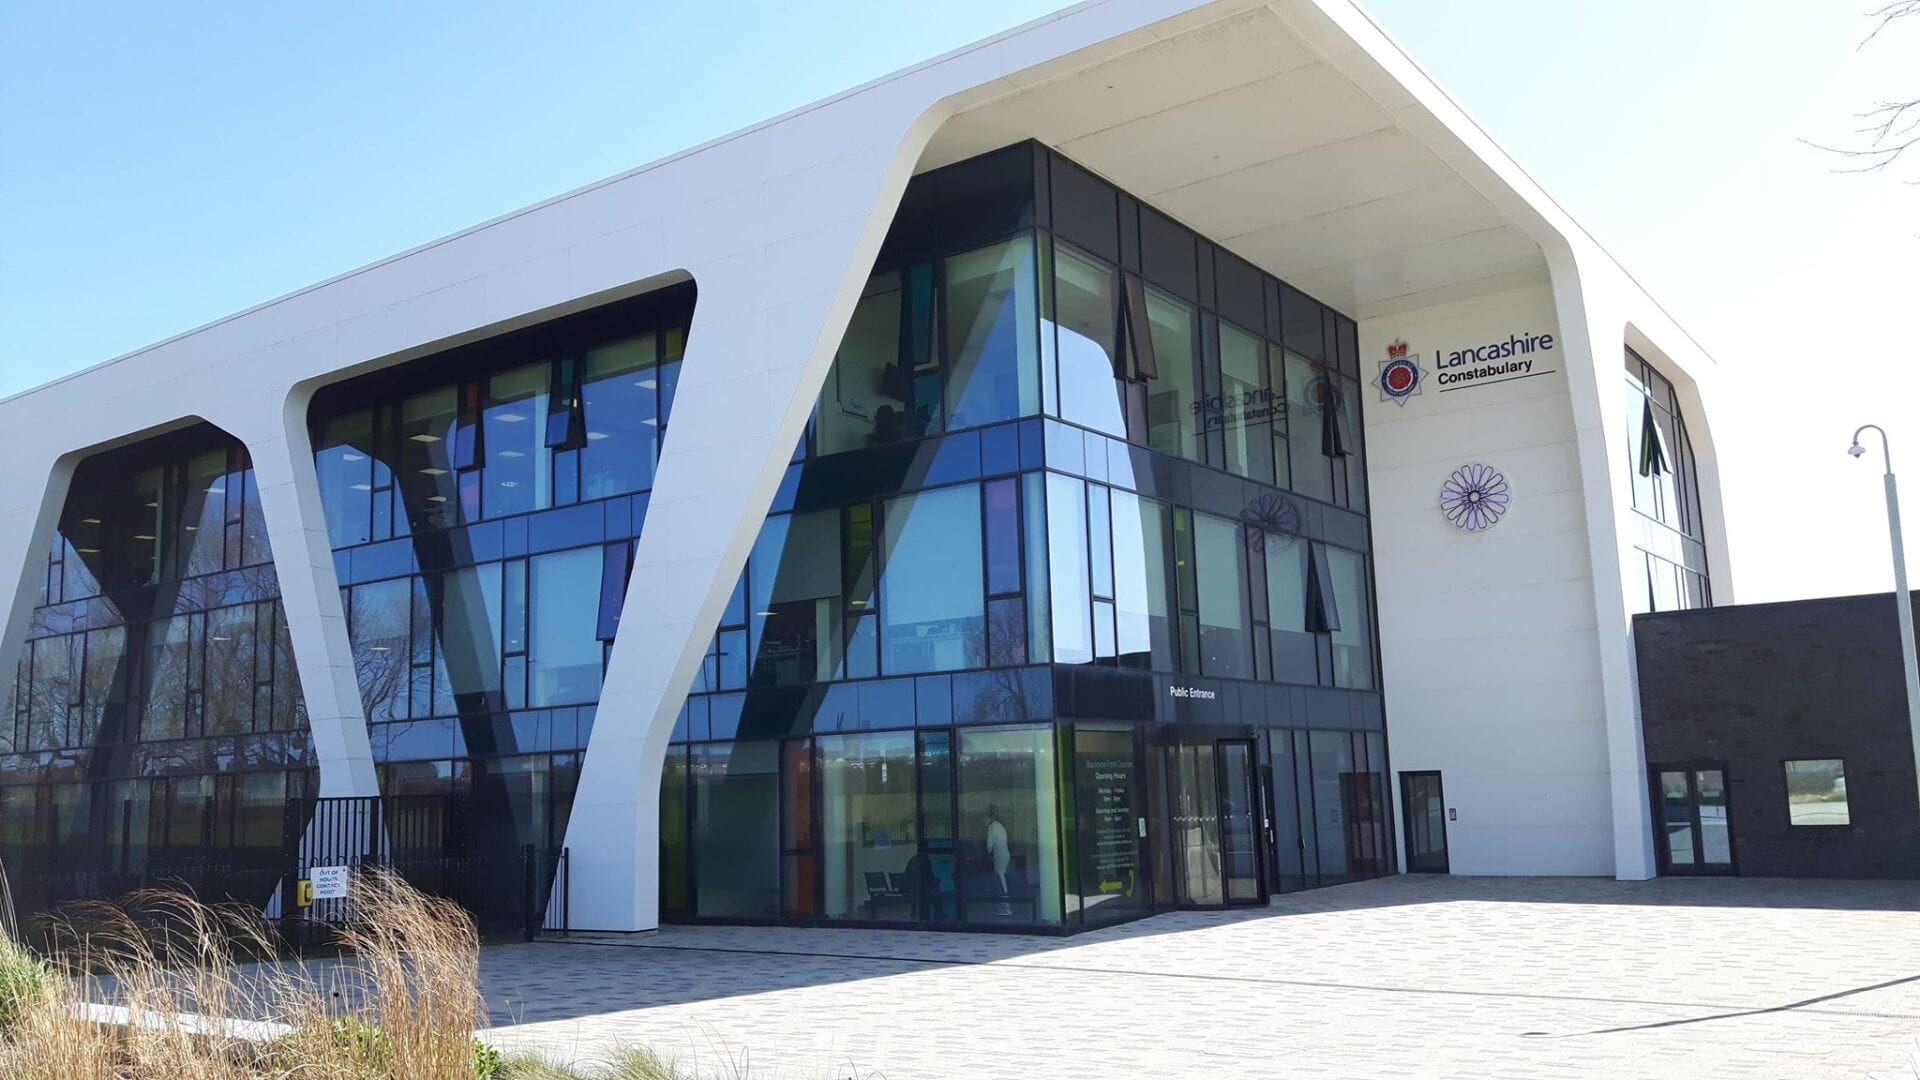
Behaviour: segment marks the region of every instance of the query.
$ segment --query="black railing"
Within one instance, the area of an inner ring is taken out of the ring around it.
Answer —
[[[226,859],[162,857],[99,859],[103,865],[43,871],[31,852],[17,853],[6,865],[13,924],[39,937],[57,913],[82,901],[116,901],[147,889],[185,892],[211,904],[243,904],[280,923],[284,938],[296,948],[328,939],[327,929],[355,918],[351,898],[313,897],[307,887],[317,867],[347,867],[352,874],[384,867],[421,892],[456,903],[471,914],[484,937],[534,936],[568,930],[569,877],[567,849],[518,843],[514,827],[477,828],[466,799],[455,796],[402,796],[398,797],[309,799],[289,801],[281,847],[240,848],[225,852]]]

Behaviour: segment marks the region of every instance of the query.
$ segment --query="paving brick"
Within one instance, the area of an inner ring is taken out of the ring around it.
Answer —
[[[1780,1077],[1905,1076],[1920,1040],[1920,886],[1894,881],[1494,879],[1404,876],[1283,897],[1265,909],[1177,913],[1070,938],[772,927],[676,927],[630,939],[592,939],[490,948],[481,965],[499,1042],[585,1059],[620,1041],[643,1041],[711,1075],[752,1080],[1188,1077]]]

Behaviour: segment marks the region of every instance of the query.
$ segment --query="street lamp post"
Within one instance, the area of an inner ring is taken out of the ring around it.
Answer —
[[[1914,749],[1916,772],[1920,775],[1920,666],[1916,666],[1916,650],[1913,608],[1907,580],[1896,481],[1891,465],[1890,445],[1885,431],[1877,425],[1867,424],[1857,429],[1848,453],[1856,458],[1866,454],[1859,437],[1867,430],[1874,430],[1881,438],[1885,463],[1884,481],[1895,578],[1896,605],[1899,622],[1910,731]]]

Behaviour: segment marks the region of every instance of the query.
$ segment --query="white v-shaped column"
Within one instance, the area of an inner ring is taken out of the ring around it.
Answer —
[[[706,225],[771,241],[689,268],[698,293],[675,400],[569,824],[569,919],[573,927],[604,930],[647,930],[657,925],[659,780],[675,718],[809,416],[922,144],[911,115],[872,117],[872,141],[850,154],[735,197],[727,219]]]

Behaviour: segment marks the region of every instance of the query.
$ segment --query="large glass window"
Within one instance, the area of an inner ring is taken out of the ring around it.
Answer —
[[[1261,546],[1260,558],[1264,560],[1273,677],[1278,681],[1310,684],[1318,681],[1318,657],[1316,640],[1308,624],[1308,542],[1268,535]]]
[[[1163,504],[1116,488],[1112,492],[1114,598],[1117,623],[1117,659],[1122,666],[1163,671],[1176,670],[1174,610],[1168,592],[1168,510]]]
[[[958,781],[960,814],[961,892],[965,921],[972,924],[1059,925],[1061,918],[1060,858],[1053,732],[1051,727],[959,729]]]
[[[580,499],[590,500],[651,488],[658,447],[660,418],[658,408],[660,394],[656,336],[648,334],[587,351],[583,361],[582,406],[584,411],[585,443],[580,449]]]
[[[1197,315],[1194,307],[1150,287],[1145,292],[1146,312],[1155,372],[1147,387],[1148,445],[1163,452],[1196,460],[1206,458],[1198,436],[1195,381],[1197,334]]]
[[[978,487],[966,485],[887,500],[882,511],[886,551],[880,585],[881,638],[884,652],[883,670],[889,675],[980,667],[986,658],[980,497]]]
[[[817,453],[826,455],[909,437],[907,370],[900,364],[903,293],[901,271],[892,271],[871,277],[855,309],[822,392],[815,432]]]
[[[1114,359],[1118,347],[1117,276],[1111,267],[1062,245],[1054,245],[1053,318],[1062,418],[1122,439],[1128,433]]]
[[[961,429],[1038,413],[1039,385],[1033,244],[1030,234],[1001,243],[947,258],[944,263],[944,306],[948,368],[946,399],[949,429]]]
[[[407,533],[411,530],[448,528],[459,523],[463,511],[470,520],[478,517],[478,486],[472,486],[463,493],[454,474],[452,457],[457,413],[455,390],[449,387],[407,397],[401,404],[396,446],[398,467],[394,470],[402,506],[389,511],[380,485],[381,469],[376,465],[373,481],[374,540]],[[391,515],[391,525],[384,520]]]
[[[1325,501],[1333,501],[1332,465],[1329,453],[1339,432],[1329,426],[1336,413],[1329,408],[1329,399],[1338,397],[1338,378],[1300,354],[1285,352],[1287,442],[1292,489],[1306,496]]]
[[[1277,884],[1281,892],[1298,891],[1308,887],[1313,857],[1317,854],[1310,788],[1301,781],[1306,769],[1295,750],[1296,740],[1304,741],[1306,734],[1277,729],[1270,734],[1270,760],[1273,789],[1272,798]]]
[[[1358,854],[1350,845],[1353,811],[1354,788],[1357,781],[1353,758],[1352,735],[1349,731],[1312,731],[1310,735],[1312,789],[1320,885],[1330,885],[1351,881],[1357,876],[1351,860]]]
[[[758,685],[796,683],[830,679],[841,662],[840,632],[842,626],[840,512],[832,510],[767,518],[751,556],[748,576],[751,584],[750,615],[755,652],[751,680]]]
[[[1205,514],[1194,514],[1196,556],[1198,560],[1198,602],[1200,674],[1231,677],[1251,677],[1251,639],[1246,612],[1244,548],[1239,527],[1233,522]]]
[[[488,404],[482,421],[485,462],[481,512],[489,518],[526,512],[551,505],[549,455],[544,429],[550,377],[547,363],[524,366],[492,377],[488,382]]]
[[[930,870],[918,841],[914,734],[910,732],[830,736],[818,738],[824,913],[828,918],[859,918],[903,921],[912,919],[921,899],[919,893]]]
[[[353,588],[349,604],[352,649],[361,698],[370,722],[406,719],[411,716],[410,693],[411,579],[397,579]]]
[[[255,667],[255,610],[250,604],[213,610],[207,617],[206,673],[204,691],[204,712],[207,734],[231,734],[252,730],[256,680]]]
[[[692,850],[698,914],[709,917],[772,918],[781,915],[780,861],[780,768],[777,742],[740,742],[697,746],[692,749],[694,821]]]
[[[205,451],[190,458],[186,464],[183,511],[180,518],[182,531],[178,549],[184,556],[180,576],[191,577],[218,572],[226,566],[223,555],[227,470],[227,451],[223,448]]]
[[[1333,681],[1336,686],[1369,690],[1373,685],[1373,664],[1370,627],[1371,620],[1365,557],[1358,553],[1324,545],[1320,550],[1327,559],[1339,614],[1339,628],[1331,633],[1333,656]]]
[[[1708,606],[1711,602],[1695,455],[1672,383],[1629,348],[1626,353],[1625,439],[1633,507],[1643,518],[1666,527],[1665,540],[1641,547],[1646,561],[1649,610],[1664,611]]]
[[[1076,478],[1049,473],[1047,479],[1048,546],[1052,576],[1053,643],[1056,663],[1089,663],[1094,657],[1090,603],[1085,484]]]
[[[585,548],[531,558],[530,562],[530,590],[527,706],[535,708],[597,701],[602,669],[602,645],[597,635],[597,607],[591,600],[598,595],[601,561],[599,548]]]
[[[456,703],[469,694],[468,705],[498,708],[498,695],[502,688],[501,674],[504,615],[502,605],[500,564],[491,563],[449,572],[439,578],[441,610],[440,645],[445,673]]]
[[[690,821],[688,788],[689,752],[685,746],[670,746],[667,752],[661,779],[660,835],[662,844],[660,869],[661,913],[669,917],[693,915],[693,905],[689,835]]]
[[[1206,411],[1207,426],[1223,432],[1227,471],[1262,482],[1288,486],[1284,445],[1276,445],[1275,436],[1285,439],[1285,418],[1283,390],[1269,378],[1266,345],[1258,337],[1223,321],[1219,325],[1221,389],[1217,403]]]
[[[372,410],[361,410],[328,419],[321,426],[316,452],[316,470],[331,546],[338,548],[374,539],[371,526],[372,493],[374,488],[373,415]]]

